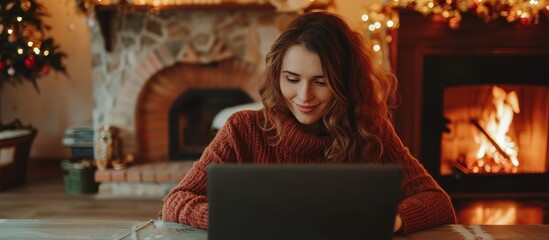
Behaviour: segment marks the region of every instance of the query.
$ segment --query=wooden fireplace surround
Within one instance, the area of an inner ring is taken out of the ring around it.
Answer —
[[[430,109],[423,109],[423,91],[424,87],[423,82],[424,56],[432,54],[482,54],[533,55],[538,54],[549,57],[549,23],[547,16],[541,15],[539,25],[524,26],[508,23],[502,20],[486,23],[475,16],[469,15],[464,15],[459,29],[451,29],[446,22],[438,21],[434,18],[424,16],[417,12],[409,10],[400,10],[400,27],[392,32],[393,40],[391,44],[392,56],[392,65],[399,80],[399,93],[401,97],[401,104],[394,112],[393,119],[396,130],[404,143],[417,158],[423,163],[426,168],[448,191],[485,191],[486,188],[464,189],[468,183],[456,176],[446,178],[439,175],[440,161],[440,143],[431,150],[425,151],[430,147],[422,146],[422,133],[433,130],[422,129],[422,113]],[[522,190],[549,193],[549,186],[534,186],[530,189],[526,189],[517,182],[515,178],[525,178],[529,181],[547,183],[549,179],[549,174],[545,173],[533,176],[516,176],[508,179],[509,191]],[[546,75],[549,83],[549,71]]]

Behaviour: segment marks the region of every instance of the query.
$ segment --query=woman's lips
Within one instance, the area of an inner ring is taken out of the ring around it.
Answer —
[[[313,106],[306,105],[294,104],[297,106],[298,110],[304,113],[308,113],[314,111],[316,109],[317,105]]]

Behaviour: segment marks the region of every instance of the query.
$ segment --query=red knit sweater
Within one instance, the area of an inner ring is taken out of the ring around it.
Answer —
[[[206,229],[208,221],[208,207],[206,179],[206,167],[212,163],[326,163],[323,156],[324,150],[331,144],[331,137],[314,135],[302,131],[292,117],[286,116],[282,118],[282,126],[286,134],[278,146],[269,146],[267,138],[259,127],[259,123],[263,116],[260,111],[244,111],[233,114],[206,149],[201,157],[182,181],[165,197],[162,212],[162,219]],[[403,180],[401,188],[401,202],[398,207],[398,212],[402,219],[402,232],[409,232],[438,225],[455,223],[457,219],[449,197],[404,146],[392,129],[387,129],[392,134],[387,134],[389,139],[384,139],[384,152],[382,162],[390,162],[402,165],[404,170]]]

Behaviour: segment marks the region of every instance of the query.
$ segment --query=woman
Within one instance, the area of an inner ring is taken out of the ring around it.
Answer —
[[[260,91],[264,109],[256,111],[240,111],[231,116],[184,179],[165,197],[162,215],[164,220],[177,222],[207,229],[208,215],[208,202],[206,194],[206,168],[209,164],[230,163],[304,163],[311,164],[334,163],[388,163],[402,165],[404,172],[401,193],[401,201],[398,207],[394,230],[404,233],[443,224],[456,223],[455,213],[449,197],[404,146],[396,134],[390,120],[390,108],[395,101],[396,79],[376,62],[373,51],[366,47],[360,34],[354,32],[344,20],[333,14],[322,12],[315,12],[302,15],[292,22],[274,43],[266,59],[266,69]]]

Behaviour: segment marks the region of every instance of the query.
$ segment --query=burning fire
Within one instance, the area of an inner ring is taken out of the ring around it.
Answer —
[[[494,85],[491,92],[491,97],[482,110],[481,118],[477,120],[472,120],[472,122],[479,131],[474,137],[474,141],[479,145],[475,160],[472,165],[467,167],[475,173],[517,173],[519,164],[518,155],[518,147],[511,137],[507,135],[513,119],[513,115],[520,112],[518,98],[516,92],[512,91],[508,93],[504,90]]]

